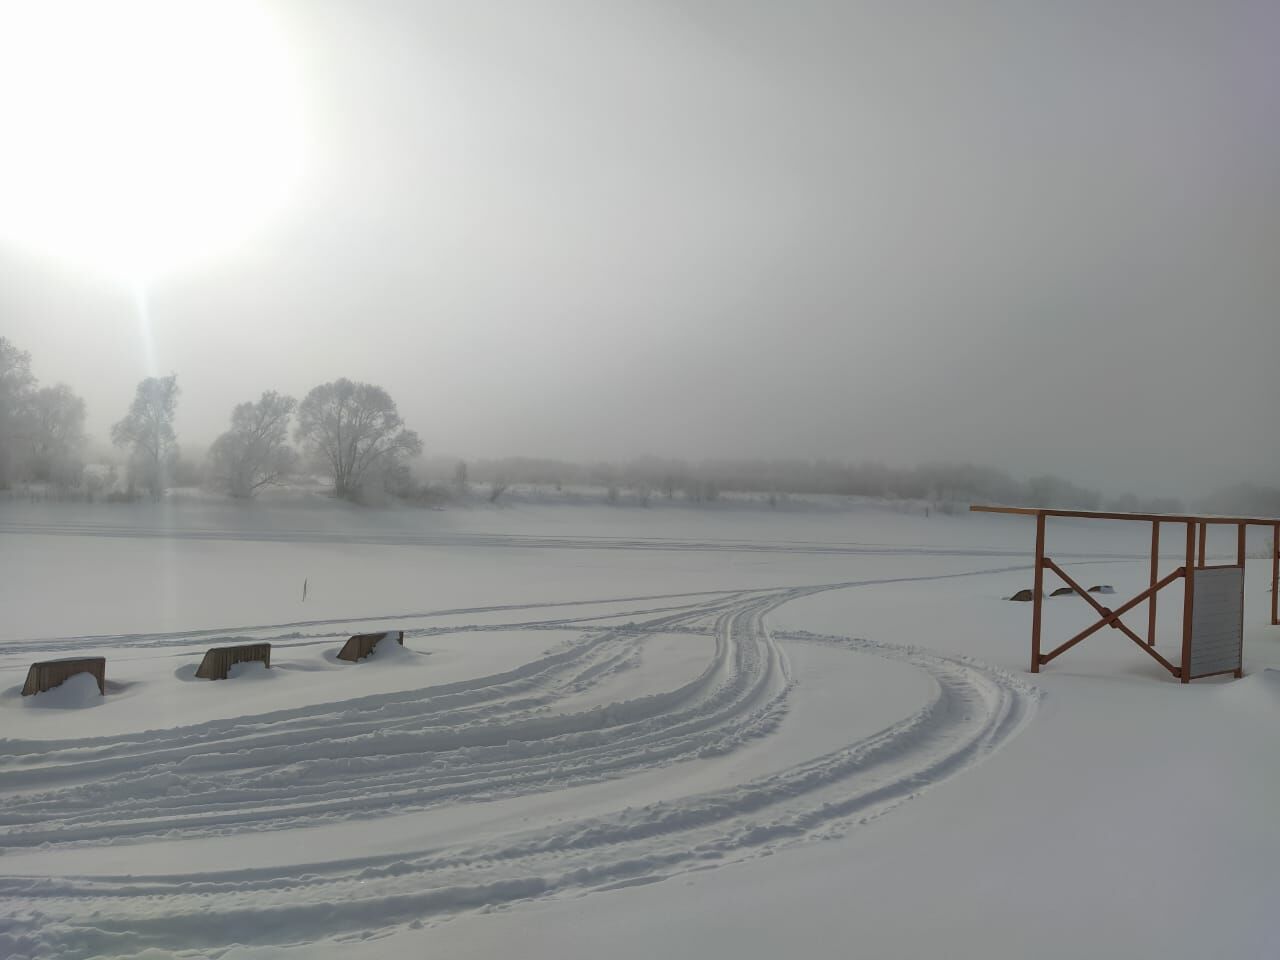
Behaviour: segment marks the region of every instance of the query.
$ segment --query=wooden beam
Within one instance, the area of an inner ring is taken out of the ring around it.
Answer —
[[[970,505],[971,512],[1036,516],[1093,519],[1107,519],[1128,521],[1151,522],[1201,523],[1233,526],[1241,523],[1271,527],[1280,522],[1280,518],[1261,518],[1237,516],[1134,513],[1095,511],[980,505]]]
[[[1184,584],[1183,631],[1181,658],[1181,683],[1189,683],[1192,636],[1192,623],[1194,603],[1194,565],[1196,542],[1196,523],[1188,522],[1186,528],[1186,572]]]
[[[1246,563],[1246,525],[1240,523],[1238,527],[1237,554],[1238,565],[1240,569],[1240,610],[1244,611]],[[1242,666],[1243,662],[1243,624],[1242,627],[1239,646],[1238,661],[1240,666],[1235,669],[1234,674],[1237,679],[1243,676]]]
[[[993,513],[1017,515],[1038,516],[1046,511],[1039,508],[1009,507],[999,506],[975,505],[970,505],[970,512],[976,512]]]
[[[1040,660],[1043,590],[1044,550],[1045,543],[1046,517],[1042,514],[1037,515],[1036,532],[1035,563],[1033,582],[1032,643],[1032,660],[1031,673],[1039,673]]]
[[[1280,625],[1280,596],[1278,592],[1280,588],[1280,522],[1273,527],[1272,587],[1271,616],[1273,625]]]
[[[1151,595],[1178,578],[1184,576],[1184,570],[1180,568],[1165,576],[1155,585],[1139,594],[1104,618],[1040,658],[1042,663],[1047,663],[1103,627],[1108,625],[1130,610],[1144,601]]]
[[[1160,536],[1160,521],[1152,521],[1152,529],[1150,575],[1149,585],[1154,585],[1158,578],[1158,556]],[[1149,602],[1148,645],[1154,647],[1156,638],[1157,602],[1156,594],[1152,593]]]
[[[1052,570],[1073,590],[1081,596],[1095,609],[1098,614],[1108,621],[1110,626],[1122,631],[1137,643],[1142,644],[1141,638],[1117,618],[1113,618],[1113,611],[1099,603],[1091,594],[1050,559],[1046,557],[1045,566]]]
[[[1181,678],[1181,670],[1162,656],[1153,648],[1143,643],[1140,640],[1136,642],[1140,649],[1147,653],[1169,672],[1173,676],[1177,678]]]

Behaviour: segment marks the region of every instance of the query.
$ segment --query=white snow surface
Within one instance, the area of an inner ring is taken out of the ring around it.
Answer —
[[[1280,941],[1271,919],[1280,871],[1279,629],[1269,627],[1266,562],[1248,566],[1244,679],[1177,684],[1117,631],[1098,633],[1035,676],[1028,673],[1030,606],[1002,600],[1028,584],[1032,524],[1011,517],[914,515],[863,504],[809,511],[521,505],[503,510],[358,510],[323,500],[242,506],[182,498],[148,505],[0,505],[0,957],[176,956],[238,958],[674,956],[1277,957]],[[1048,551],[1078,578],[1130,595],[1146,586],[1147,526],[1051,523]],[[108,694],[83,697],[78,677],[37,698],[18,695],[31,660],[105,654]],[[237,664],[228,683],[193,678],[208,646],[271,641],[271,665]],[[1064,639],[1092,621],[1082,600],[1046,600],[1045,637]],[[348,634],[405,630],[356,665],[335,659]],[[1181,608],[1175,585],[1160,606],[1159,649],[1175,659]],[[1144,607],[1127,618],[1145,632]]]
[[[81,709],[103,705],[105,701],[96,679],[93,675],[86,672],[73,675],[51,689],[23,698],[22,705],[30,709]]]

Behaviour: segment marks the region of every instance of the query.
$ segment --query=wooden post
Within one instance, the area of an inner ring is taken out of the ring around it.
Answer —
[[[1207,532],[1208,526],[1207,522],[1201,522],[1199,526],[1198,566],[1202,569],[1206,564]]]
[[[1189,683],[1192,635],[1192,624],[1194,604],[1194,579],[1196,539],[1195,523],[1188,521],[1186,536],[1186,565],[1184,581],[1183,635],[1182,642],[1180,681],[1184,684]],[[1201,534],[1200,542],[1202,552],[1204,540],[1203,535],[1204,525],[1200,524]]]
[[[1280,524],[1276,524],[1273,529],[1272,598],[1271,604],[1272,620],[1272,625],[1280,625],[1280,597],[1277,592],[1280,588]]]
[[[1045,535],[1045,516],[1042,512],[1037,514],[1036,529],[1036,548],[1033,587],[1032,657],[1031,672],[1038,673],[1040,668],[1042,603]]]
[[[1246,524],[1240,522],[1238,526],[1237,543],[1237,563],[1241,570],[1240,601],[1243,618],[1244,603],[1246,559]],[[1241,666],[1234,671],[1235,678],[1240,678],[1244,675],[1242,669],[1243,647],[1243,623],[1242,625],[1240,660]]]
[[[1151,556],[1150,573],[1150,585],[1154,586],[1158,579],[1158,556],[1160,536],[1160,521],[1156,520],[1152,524]],[[1157,594],[1153,592],[1150,598],[1149,605],[1148,646],[1154,646],[1156,641]]]

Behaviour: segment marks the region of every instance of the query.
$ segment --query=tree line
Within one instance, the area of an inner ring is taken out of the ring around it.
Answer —
[[[619,462],[575,463],[561,460],[519,457],[477,461],[465,467],[461,478],[503,487],[516,484],[558,488],[581,486],[605,488],[608,500],[626,499],[646,505],[654,498],[696,502],[715,501],[723,493],[758,494],[775,506],[788,495],[831,495],[931,502],[941,505],[982,502],[1010,505],[1032,505],[1068,509],[1106,509],[1145,512],[1180,512],[1184,505],[1176,498],[1144,497],[1128,494],[1113,498],[1054,475],[1041,475],[1022,481],[999,469],[964,463],[933,462],[903,469],[874,462],[850,462],[831,459],[727,459],[696,461],[648,457]]]
[[[359,499],[373,483],[389,486],[405,481],[408,459],[421,453],[422,445],[417,433],[406,428],[390,395],[382,387],[343,378],[314,387],[300,402],[272,390],[232,408],[229,427],[209,448],[207,480],[234,497],[250,498],[263,487],[281,482],[305,467],[328,475],[337,497]],[[30,370],[30,355],[0,336],[0,490],[19,482],[51,483],[64,488],[94,487],[83,463],[85,402],[64,384],[41,388]],[[176,374],[140,380],[128,410],[111,428],[111,442],[125,453],[128,491],[141,489],[157,497],[172,484],[180,453],[174,422],[181,394]],[[290,444],[290,423],[296,446]]]
[[[301,400],[270,390],[231,409],[228,428],[212,443],[204,462],[203,480],[233,497],[246,498],[304,472],[326,475],[338,497],[355,501],[374,491],[386,491],[423,504],[471,496],[473,483],[494,503],[514,484],[542,487],[588,487],[604,489],[607,501],[649,504],[655,499],[708,503],[727,493],[758,494],[775,506],[789,495],[817,494],[925,501],[941,505],[979,502],[1064,508],[1176,513],[1185,510],[1179,499],[1142,497],[1130,493],[1114,498],[1050,474],[1019,480],[999,469],[964,463],[928,463],[909,468],[827,459],[754,459],[690,461],[655,457],[585,464],[553,459],[522,457],[447,463],[452,479],[435,484],[419,482],[410,471],[410,460],[423,452],[419,435],[406,427],[393,400],[384,388],[343,378],[316,386]],[[65,384],[41,386],[31,372],[30,355],[0,336],[0,491],[18,483],[50,484],[63,489],[108,493],[120,482],[112,467],[105,477],[84,467],[86,402]],[[125,415],[111,427],[111,440],[124,454],[126,499],[142,490],[156,497],[175,482],[182,466],[174,421],[181,395],[177,375],[143,378]],[[1201,499],[1196,508],[1226,513],[1280,514],[1280,488],[1234,487]]]

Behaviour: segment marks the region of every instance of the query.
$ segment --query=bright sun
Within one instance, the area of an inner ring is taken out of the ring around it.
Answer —
[[[297,179],[302,152],[300,113],[285,47],[267,15],[249,0],[0,0],[0,235],[132,281],[231,250],[284,204]]]

